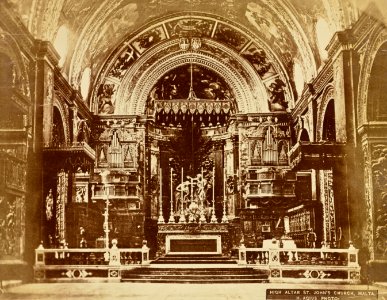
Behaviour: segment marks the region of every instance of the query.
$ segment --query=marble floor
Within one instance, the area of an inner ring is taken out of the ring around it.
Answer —
[[[383,283],[371,285],[352,285],[320,284],[316,285],[308,284],[251,284],[247,283],[241,284],[176,284],[172,283],[168,284],[152,283],[38,283],[34,284],[27,284],[5,288],[4,293],[0,294],[0,299],[38,299],[40,300],[51,299],[59,300],[64,299],[68,300],[77,299],[91,299],[95,300],[104,299],[130,299],[153,300],[259,300],[270,299],[266,297],[266,289],[290,289],[288,290],[301,289],[312,290],[309,298],[290,296],[277,299],[322,300],[331,300],[352,299],[343,296],[327,298],[323,298],[322,296],[312,297],[315,290],[326,291],[331,290],[340,290],[344,291],[351,290],[378,291],[378,300],[387,300],[387,284]],[[375,299],[377,298],[356,298],[353,299]]]

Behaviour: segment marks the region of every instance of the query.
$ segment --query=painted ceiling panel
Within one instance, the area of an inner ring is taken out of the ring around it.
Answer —
[[[113,81],[121,80],[136,61],[151,49],[181,36],[207,38],[226,46],[232,52],[238,53],[254,70],[270,94],[275,85],[277,90],[288,89],[292,85],[295,64],[298,63],[298,72],[305,81],[310,80],[315,74],[318,67],[324,62],[317,45],[316,30],[316,20],[322,18],[326,20],[332,30],[340,30],[351,25],[359,15],[359,9],[364,10],[370,1],[356,0],[178,0],[4,0],[20,17],[22,21],[36,38],[53,41],[60,26],[67,25],[69,30],[69,41],[67,59],[62,69],[74,86],[78,88],[84,68],[91,67],[92,85],[96,88],[101,82],[97,75],[102,73]],[[212,44],[205,44],[201,50],[218,56],[219,60],[230,65],[234,63]],[[373,0],[382,12],[375,17],[386,20],[387,5],[385,0]],[[171,18],[175,13],[185,17]],[[289,90],[287,97],[293,94]],[[245,68],[239,63],[238,68]]]

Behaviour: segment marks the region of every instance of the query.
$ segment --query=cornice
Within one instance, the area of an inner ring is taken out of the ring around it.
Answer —
[[[47,41],[37,40],[36,39],[35,44],[37,59],[41,59],[45,60],[50,64],[53,69],[57,66],[60,58],[60,56],[51,43]]]
[[[54,72],[55,84],[55,88],[62,96],[70,106],[76,106],[80,115],[89,120],[93,120],[93,116],[86,104],[82,99],[82,97],[78,91],[73,89],[58,68],[55,68]]]
[[[328,56],[332,58],[332,57],[336,56],[339,51],[342,50],[347,50],[351,48],[354,43],[354,38],[350,29],[347,29],[343,31],[339,31],[335,33],[330,41],[327,46],[326,49],[328,53]]]
[[[292,112],[292,116],[295,117],[302,114],[303,112],[308,106],[310,102],[319,98],[326,87],[333,79],[333,74],[332,59],[329,59],[317,75],[315,79],[314,79],[308,84],[313,90],[313,95],[311,89],[305,89],[299,100],[297,101],[295,106]]]
[[[352,29],[352,34],[354,38],[355,41],[354,46],[355,49],[359,49],[363,47],[364,45],[368,43],[370,35],[371,35],[374,30],[378,27],[381,29],[386,27],[385,25],[376,19],[371,16],[367,14],[362,14],[359,19],[354,25]]]
[[[28,98],[18,91],[19,90],[13,89],[13,91],[11,97],[11,103],[26,114],[27,114],[31,105],[29,98]]]
[[[369,122],[358,127],[357,131],[360,136],[361,136],[363,141],[366,140],[381,140],[385,143],[387,136],[387,122],[383,122],[373,121],[374,122]]]

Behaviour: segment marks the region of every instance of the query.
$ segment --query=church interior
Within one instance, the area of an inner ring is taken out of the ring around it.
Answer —
[[[102,277],[131,280],[134,270],[141,269],[141,277],[162,266],[165,273],[179,263],[231,265],[227,270],[236,273],[239,265],[249,266],[257,272],[248,276],[272,282],[292,280],[354,282],[386,281],[387,243],[387,93],[383,91],[387,85],[387,4],[381,1],[321,0],[97,0],[5,0],[0,3],[0,278],[30,281]]]

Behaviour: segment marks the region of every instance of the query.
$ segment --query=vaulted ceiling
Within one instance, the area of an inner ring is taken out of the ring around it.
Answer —
[[[227,24],[238,25],[239,31],[249,31],[248,38],[258,45],[270,50],[270,55],[276,59],[281,68],[276,70],[284,78],[293,81],[295,75],[301,76],[301,81],[307,82],[314,76],[324,60],[323,48],[335,31],[349,27],[358,17],[360,11],[366,7],[364,0],[235,0],[72,0],[7,0],[32,34],[39,39],[48,40],[65,49],[67,53],[61,67],[63,73],[75,87],[80,87],[84,68],[90,68],[92,87],[109,57],[126,43],[134,42],[134,38],[153,26],[162,26],[168,33],[168,23],[162,20],[172,20],[175,15],[202,16],[206,14],[217,23],[217,17],[227,31]],[[56,39],[59,31],[65,26],[68,33],[65,41]],[[384,0],[377,0],[379,9],[385,12],[386,5]],[[236,48],[235,51],[250,50]],[[85,93],[85,99],[92,93]],[[223,28],[217,26],[218,32]],[[217,42],[223,43],[218,37]],[[212,37],[218,33],[213,32]]]

